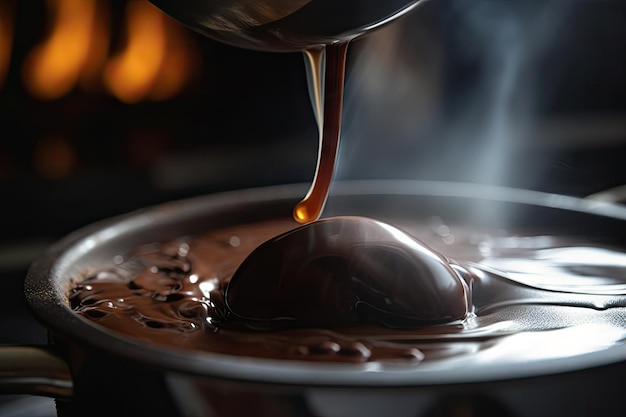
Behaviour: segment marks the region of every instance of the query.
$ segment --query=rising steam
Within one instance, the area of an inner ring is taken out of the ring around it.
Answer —
[[[538,121],[537,106],[543,96],[537,84],[541,77],[539,63],[551,54],[558,54],[557,42],[566,24],[572,2],[554,0],[545,2],[526,2],[466,1],[432,2],[405,19],[363,41],[353,56],[353,66],[348,76],[339,177],[394,177],[418,179],[450,179],[485,183],[508,184],[516,173],[510,172],[510,165],[520,147],[530,141]],[[536,165],[523,175],[537,175],[541,173],[540,161]]]

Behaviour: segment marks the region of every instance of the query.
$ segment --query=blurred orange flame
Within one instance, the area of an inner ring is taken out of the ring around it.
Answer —
[[[96,18],[102,19],[102,16],[97,16],[97,7],[96,0],[47,0],[48,8],[52,16],[51,30],[47,38],[30,53],[26,60],[23,72],[25,84],[32,94],[41,99],[52,99],[60,97],[74,88],[78,81],[90,55],[90,49],[93,45],[92,40],[99,37],[94,34]]]
[[[155,100],[166,100],[177,94],[189,78],[189,72],[192,65],[192,56],[184,46],[183,32],[177,23],[173,22],[154,6],[146,1],[132,1],[127,3],[125,28],[126,40],[125,48],[108,62],[104,71],[104,81],[110,92],[120,100],[127,103],[134,103],[149,98]]]
[[[87,90],[95,90],[101,86],[102,69],[104,66],[108,57],[109,47],[111,34],[109,25],[110,21],[109,11],[106,5],[109,3],[102,0],[96,0],[96,7],[94,19],[92,23],[92,28],[90,41],[85,63],[82,70],[80,81],[81,86]]]
[[[22,69],[24,84],[31,94],[40,99],[55,99],[64,96],[79,84],[84,90],[94,90],[104,85],[113,96],[126,103],[134,103],[147,99],[162,101],[172,98],[182,90],[198,69],[200,62],[199,55],[181,25],[167,16],[146,0],[127,1],[124,27],[125,43],[121,51],[109,59],[110,36],[109,0],[46,0],[50,29],[45,39],[27,56]],[[12,3],[0,0],[0,87],[8,69],[11,49],[13,12]]]
[[[12,23],[13,19],[13,2],[0,2],[0,87],[2,86],[6,78],[8,71],[12,49],[13,25]]]
[[[160,67],[159,72],[158,81],[151,93],[150,98],[157,101],[163,101],[171,98],[178,94],[201,67],[201,63],[199,58],[199,54],[193,52],[191,38],[186,35],[180,23],[174,21],[163,13],[165,27],[168,34],[166,56]]]

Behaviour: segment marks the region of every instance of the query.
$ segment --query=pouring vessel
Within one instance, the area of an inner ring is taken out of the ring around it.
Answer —
[[[414,9],[422,1],[418,0],[344,0],[340,2],[333,0],[206,0],[181,2],[174,0],[151,0],[155,5],[190,28],[212,39],[242,48],[276,52],[299,51],[315,47],[349,41],[386,24]]]

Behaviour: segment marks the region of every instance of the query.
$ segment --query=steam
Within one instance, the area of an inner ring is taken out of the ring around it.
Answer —
[[[531,14],[528,18],[520,19],[519,8],[507,9],[507,5],[501,3],[497,5],[483,4],[468,11],[469,25],[480,38],[486,41],[492,36],[492,41],[483,43],[489,47],[484,56],[487,70],[487,82],[484,86],[485,96],[476,95],[471,101],[485,100],[486,105],[486,117],[476,126],[474,142],[480,145],[475,153],[474,180],[483,183],[508,183],[507,178],[512,174],[508,169],[516,156],[516,152],[531,135],[536,121],[535,105],[538,101],[538,93],[536,83],[537,74],[536,69],[539,58],[551,50],[566,13],[567,3],[553,0],[533,7],[527,13]],[[529,167],[529,174],[536,173],[539,167]]]
[[[531,140],[538,120],[537,105],[543,97],[537,89],[540,72],[538,64],[548,54],[557,54],[556,44],[572,6],[570,1],[553,0],[545,2],[452,1],[448,2],[432,2],[405,19],[363,41],[353,60],[354,65],[348,73],[342,141],[338,177],[396,177],[416,179],[450,179],[484,183],[507,184],[514,181],[510,166],[520,148]],[[541,175],[541,166],[532,166],[523,175]],[[469,64],[470,70],[462,67]]]
[[[442,93],[439,76],[442,65],[438,42],[428,30],[420,25],[412,25],[413,20],[405,17],[364,39],[360,39],[352,43],[348,51],[348,65],[344,99],[342,130],[342,146],[340,150],[337,177],[385,177],[389,166],[384,163],[378,164],[379,150],[383,148],[392,153],[391,158],[403,146],[416,147],[423,139],[425,131],[438,119],[437,110]],[[420,9],[408,17],[419,16]]]

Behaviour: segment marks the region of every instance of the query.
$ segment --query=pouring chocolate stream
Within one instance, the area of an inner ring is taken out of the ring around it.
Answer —
[[[346,55],[349,42],[390,22],[414,9],[421,0],[345,0],[338,2],[334,0],[204,0],[184,3],[173,0],[151,0],[155,5],[193,29],[213,39],[239,47],[264,51],[285,52],[295,51],[304,52],[310,97],[318,124],[319,134],[318,160],[312,184],[307,194],[292,212],[296,222],[305,224],[319,218],[323,210],[333,176],[340,134]]]

